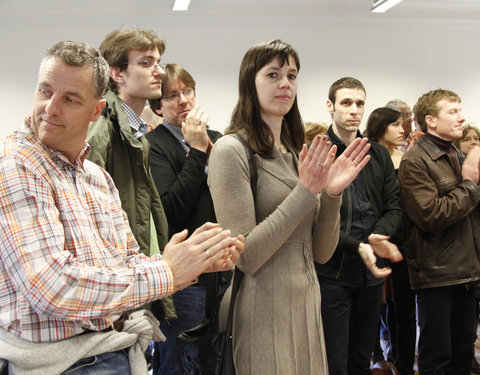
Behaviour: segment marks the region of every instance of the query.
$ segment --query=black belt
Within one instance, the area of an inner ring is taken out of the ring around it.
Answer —
[[[96,331],[88,329],[81,333],[84,334],[95,332],[107,332],[112,331],[114,330],[119,332],[123,331],[124,323],[127,319],[128,318],[128,314],[127,312],[123,312],[119,318],[115,321],[112,324],[112,325],[100,331]],[[1,372],[0,375],[2,375]]]

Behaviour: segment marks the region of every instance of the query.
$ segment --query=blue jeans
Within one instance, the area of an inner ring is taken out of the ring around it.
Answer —
[[[125,349],[108,353],[104,353],[96,356],[84,358],[78,361],[63,373],[65,375],[130,375],[130,368],[128,356],[128,349]],[[14,374],[11,371],[10,374]]]
[[[182,375],[180,363],[181,342],[176,338],[182,331],[189,330],[202,322],[205,317],[205,306],[206,290],[202,287],[191,286],[178,292],[173,295],[174,304],[178,318],[174,320],[160,323],[160,328],[167,340],[165,342],[155,343],[154,374]]]

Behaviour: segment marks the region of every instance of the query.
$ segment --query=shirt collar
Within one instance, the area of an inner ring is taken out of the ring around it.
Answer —
[[[24,118],[24,123],[28,130],[31,135],[32,140],[45,150],[49,154],[53,160],[57,160],[69,165],[77,165],[83,168],[83,164],[90,150],[90,146],[86,141],[74,163],[71,163],[67,157],[61,152],[44,144],[33,130],[31,126],[32,122],[32,118],[31,114],[27,114]]]
[[[438,146],[440,150],[447,153],[450,152],[450,151],[452,147],[452,142],[440,138],[428,132],[425,134],[427,138],[431,140],[434,144]]]
[[[145,134],[147,125],[136,112],[132,109],[125,103],[121,100],[119,100],[122,107],[128,118],[129,122],[130,125],[133,130],[133,131],[135,138],[139,139],[140,138]]]
[[[164,120],[162,124],[162,125],[166,127],[181,144],[184,149],[188,153],[190,148],[189,144],[185,141],[182,131],[182,128],[174,125],[165,120]]]
[[[175,137],[181,141],[184,137],[182,132],[182,128],[174,125],[165,120],[164,119],[163,124]]]

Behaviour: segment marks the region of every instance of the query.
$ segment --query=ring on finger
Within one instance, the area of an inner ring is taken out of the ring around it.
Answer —
[[[325,163],[326,162],[318,162],[317,164],[319,165],[317,166],[324,167]]]
[[[355,160],[353,160],[353,162],[355,165],[356,167],[359,163]]]
[[[207,258],[207,260],[210,256],[210,251],[208,248],[205,252],[205,254]]]

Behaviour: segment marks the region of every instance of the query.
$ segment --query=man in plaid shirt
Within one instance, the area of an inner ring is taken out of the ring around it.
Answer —
[[[150,302],[167,296],[192,283],[200,273],[226,270],[231,268],[243,249],[244,238],[231,238],[229,230],[223,230],[216,224],[206,223],[186,240],[186,231],[174,235],[165,248],[163,254],[150,257],[140,253],[121,205],[117,191],[109,174],[86,158],[90,147],[85,141],[89,124],[98,118],[105,103],[102,98],[108,79],[108,65],[95,49],[84,43],[60,42],[49,49],[41,64],[32,110],[22,127],[0,143],[0,320],[0,362],[9,361],[4,370],[13,373],[61,373],[70,368],[71,373],[79,374],[94,370],[96,374],[130,374],[130,365],[136,360],[124,350],[135,345],[144,336],[142,350],[159,327],[153,317],[142,312],[141,322],[149,321],[146,338],[144,326],[132,322],[124,313]],[[126,332],[118,332],[123,325]],[[132,373],[139,368],[132,365]]]

